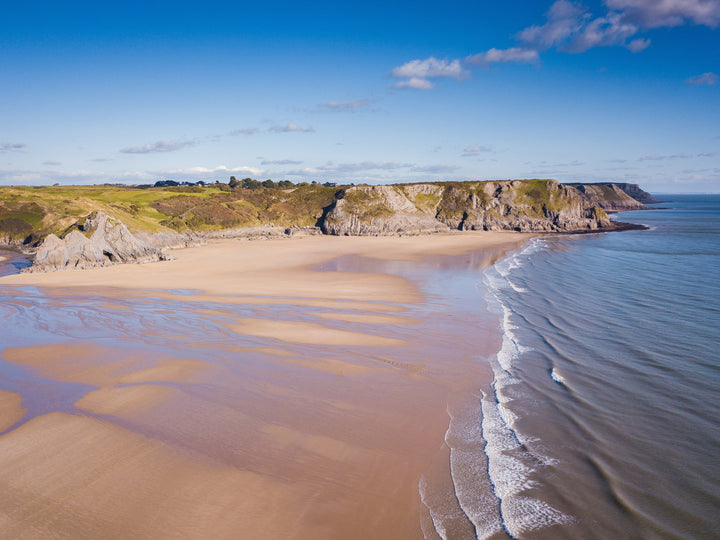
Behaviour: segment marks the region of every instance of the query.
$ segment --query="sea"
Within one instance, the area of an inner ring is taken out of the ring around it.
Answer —
[[[478,296],[497,317],[504,338],[498,355],[477,360],[490,362],[494,378],[469,405],[452,412],[447,435],[455,495],[477,538],[608,539],[720,539],[720,195],[662,195],[652,209],[617,214],[617,220],[645,225],[647,229],[607,233],[537,237],[485,270],[476,285]],[[452,515],[449,502],[428,507],[434,527],[424,527],[425,538],[458,538],[447,518]]]

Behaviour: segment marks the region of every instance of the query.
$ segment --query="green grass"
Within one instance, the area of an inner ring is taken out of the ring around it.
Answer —
[[[75,227],[93,211],[102,211],[124,223],[133,231],[194,230],[200,231],[271,224],[279,226],[314,226],[337,197],[344,197],[345,211],[365,223],[394,215],[382,196],[369,186],[345,187],[325,187],[318,184],[304,184],[289,188],[230,189],[225,183],[206,187],[176,187],[143,189],[115,186],[0,187],[0,237],[35,243],[51,233],[61,235]],[[573,201],[555,181],[539,180],[476,182],[433,182],[439,189],[439,194],[419,193],[412,195],[409,184],[393,186],[396,191],[411,199],[419,211],[435,216],[447,222],[461,220],[472,208],[473,199],[490,215],[504,215],[512,202],[513,212],[541,219],[566,207]],[[614,200],[618,196],[610,186],[596,186],[606,198]]]

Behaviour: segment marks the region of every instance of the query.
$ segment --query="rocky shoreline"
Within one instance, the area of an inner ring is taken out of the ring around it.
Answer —
[[[423,235],[456,231],[506,231],[573,234],[640,229],[645,227],[610,220],[608,213],[648,208],[628,192],[649,202],[655,199],[634,184],[561,184],[553,180],[409,184],[384,186],[351,186],[337,190],[333,203],[324,208],[316,226],[277,226],[243,227],[210,231],[191,231],[131,232],[123,222],[99,211],[93,212],[59,236],[50,233],[36,249],[24,251],[34,256],[33,263],[22,272],[46,272],[103,267],[116,264],[152,262],[171,259],[167,250],[201,244],[213,239],[230,238],[256,240],[314,235],[379,236]]]

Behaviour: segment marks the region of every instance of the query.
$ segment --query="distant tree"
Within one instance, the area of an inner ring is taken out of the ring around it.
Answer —
[[[243,179],[241,184],[242,188],[247,189],[256,189],[260,187],[261,185],[262,184],[258,181],[250,178],[246,178],[244,179]]]
[[[279,188],[284,189],[290,188],[294,187],[294,186],[293,182],[286,180],[282,180],[277,183]]]
[[[173,187],[181,185],[178,182],[170,180],[162,180],[164,181],[159,181],[154,184],[154,187],[158,188],[159,187]]]
[[[308,187],[311,185],[307,182],[301,182],[297,184],[297,187],[302,187],[300,188]]]
[[[240,186],[241,186],[241,182],[236,179],[235,176],[231,176],[230,179],[229,184],[228,184],[230,188],[234,189]]]
[[[322,185],[325,187],[336,187],[337,184],[333,182],[326,182]]]
[[[275,188],[277,187],[275,182],[273,180],[269,179],[266,180],[262,182],[262,186],[266,188]]]

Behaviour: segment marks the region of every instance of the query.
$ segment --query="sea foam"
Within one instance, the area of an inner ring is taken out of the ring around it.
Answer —
[[[523,292],[507,277],[513,268],[521,267],[530,256],[544,245],[540,242],[532,242],[525,249],[500,261],[485,273],[485,283],[488,294],[488,305],[502,314],[503,339],[501,349],[490,361],[494,376],[492,390],[484,394],[481,403],[482,410],[481,435],[486,443],[484,449],[487,462],[487,473],[500,507],[500,518],[504,529],[510,536],[517,538],[531,531],[559,524],[572,522],[573,518],[564,514],[543,501],[530,496],[526,493],[538,484],[533,473],[542,467],[557,463],[555,459],[534,454],[529,448],[535,440],[527,437],[515,428],[520,415],[512,406],[513,399],[522,393],[522,383],[514,374],[514,365],[528,349],[520,344],[515,333],[516,327],[513,323],[513,312],[505,300],[507,291]]]

